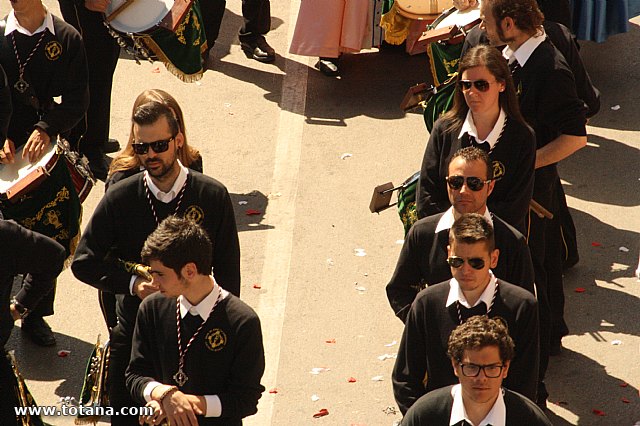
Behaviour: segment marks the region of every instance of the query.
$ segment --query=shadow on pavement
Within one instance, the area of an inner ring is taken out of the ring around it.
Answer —
[[[232,203],[234,207],[236,219],[236,224],[238,232],[272,229],[273,226],[259,223],[264,219],[264,215],[268,205],[269,200],[267,196],[256,190],[246,194],[240,194],[230,193]]]
[[[640,188],[636,173],[640,154],[638,149],[611,139],[590,135],[588,138],[589,142],[598,146],[587,146],[559,164],[559,173],[561,178],[570,184],[564,186],[565,193],[570,196],[587,201],[620,206],[631,207],[640,206]]]

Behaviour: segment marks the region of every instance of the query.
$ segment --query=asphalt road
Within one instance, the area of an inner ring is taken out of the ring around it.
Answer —
[[[247,425],[390,425],[400,418],[392,395],[390,375],[394,360],[385,357],[396,353],[402,329],[387,303],[384,289],[397,260],[404,231],[393,208],[376,216],[367,210],[373,186],[389,181],[399,184],[419,168],[428,136],[420,114],[403,114],[398,106],[408,86],[429,79],[426,56],[410,57],[398,50],[370,51],[344,57],[342,79],[328,79],[312,68],[315,60],[286,53],[300,2],[285,0],[272,3],[272,30],[268,38],[279,54],[275,65],[260,64],[243,56],[235,34],[241,23],[240,0],[229,1],[211,69],[198,84],[184,84],[169,74],[161,64],[141,64],[122,57],[115,75],[112,108],[111,136],[125,142],[128,136],[130,107],[138,93],[147,88],[164,88],[176,97],[185,111],[189,140],[203,152],[205,172],[226,184],[235,203],[242,253],[242,298],[257,310],[262,320],[267,360],[263,386],[278,393],[264,392],[257,415],[245,420]],[[567,318],[572,333],[563,340],[564,353],[552,359],[548,375],[551,417],[555,425],[632,425],[640,420],[640,320],[640,283],[634,277],[639,249],[640,215],[640,109],[636,108],[640,89],[640,30],[635,28],[602,44],[582,43],[582,55],[593,80],[602,93],[602,110],[589,124],[589,145],[559,166],[578,231],[581,262],[566,274]],[[53,348],[38,348],[25,339],[17,327],[9,344],[16,352],[31,391],[40,405],[53,405],[62,397],[79,395],[86,360],[98,334],[106,335],[94,289],[75,280],[67,269],[59,279],[55,315],[49,319],[59,343]],[[85,224],[105,189],[99,184],[84,205]],[[72,425],[72,418],[47,418],[53,425]],[[313,414],[325,407],[330,415],[314,420]],[[260,216],[246,216],[246,209],[261,210]],[[66,358],[56,356],[61,348],[72,351]],[[46,0],[51,10],[57,12],[57,2]],[[365,256],[355,256],[356,249],[364,249]],[[327,369],[311,375],[315,367]]]

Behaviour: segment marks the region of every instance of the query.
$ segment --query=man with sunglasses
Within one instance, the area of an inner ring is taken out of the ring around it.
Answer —
[[[503,323],[485,316],[474,316],[454,330],[448,340],[448,355],[455,374],[459,380],[459,384],[448,386],[431,392],[423,396],[411,407],[402,420],[401,426],[504,425],[551,426],[551,422],[545,415],[531,400],[502,386],[504,379],[508,376],[510,364],[514,356],[514,343]]]
[[[71,267],[76,278],[101,290],[116,294],[118,323],[111,333],[111,348],[109,396],[113,407],[135,406],[125,386],[124,375],[130,357],[132,336],[139,304],[145,297],[158,291],[158,287],[145,273],[145,268],[141,263],[140,252],[147,237],[164,218],[174,214],[188,218],[200,224],[206,231],[214,246],[211,265],[216,281],[228,291],[236,296],[240,295],[240,261],[239,244],[233,208],[227,189],[219,181],[184,167],[178,160],[178,149],[185,141],[170,107],[158,102],[149,102],[136,108],[132,116],[134,139],[133,147],[146,171],[113,184],[96,208],[79,244]],[[138,418],[119,416],[112,418],[112,425],[136,425]]]
[[[401,320],[405,321],[410,305],[418,293],[424,286],[438,283],[450,279],[452,275],[447,262],[447,247],[449,239],[449,230],[454,221],[465,213],[478,213],[484,216],[494,227],[496,245],[501,251],[501,255],[493,271],[497,277],[520,286],[533,293],[534,273],[529,251],[525,239],[521,233],[488,210],[486,202],[494,187],[494,181],[490,180],[491,173],[490,160],[487,153],[476,147],[468,147],[456,151],[449,162],[446,182],[448,197],[452,206],[445,212],[418,220],[408,232],[393,275],[386,288],[389,301],[395,313]]]
[[[500,252],[495,246],[493,227],[482,215],[475,213],[464,214],[455,221],[449,233],[448,261],[453,279],[428,287],[420,292],[410,307],[392,376],[395,400],[403,414],[423,395],[432,390],[457,383],[456,377],[450,367],[451,363],[447,356],[447,342],[452,331],[471,317],[477,315],[485,315],[491,318],[500,318],[507,327],[516,347],[515,356],[509,367],[509,375],[505,381],[505,386],[535,400],[538,374],[538,315],[536,298],[528,291],[495,277],[490,268],[496,268]]]

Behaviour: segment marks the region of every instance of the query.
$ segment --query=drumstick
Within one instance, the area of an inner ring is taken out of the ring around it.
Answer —
[[[553,219],[554,215],[537,202],[535,200],[531,199],[530,204],[530,208],[533,212],[537,214],[539,218],[542,218]]]
[[[114,19],[123,11],[130,5],[135,1],[133,0],[125,0],[122,4],[115,9],[110,15],[106,17],[106,21],[109,23]]]

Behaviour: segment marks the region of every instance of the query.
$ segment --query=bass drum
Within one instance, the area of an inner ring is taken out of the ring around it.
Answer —
[[[417,171],[410,177],[404,181],[398,191],[398,199],[397,206],[399,215],[404,227],[405,235],[406,235],[413,224],[417,221],[416,196],[416,191],[420,175],[420,171]]]
[[[450,110],[453,104],[456,87],[457,72],[449,79],[435,89],[436,93],[427,100],[423,116],[428,131],[431,132],[435,121],[443,114]]]

